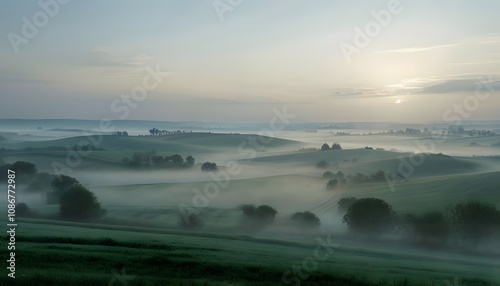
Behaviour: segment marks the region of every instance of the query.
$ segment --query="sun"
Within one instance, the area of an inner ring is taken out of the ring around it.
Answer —
[[[403,101],[401,99],[397,99],[395,103],[398,104],[399,104]]]

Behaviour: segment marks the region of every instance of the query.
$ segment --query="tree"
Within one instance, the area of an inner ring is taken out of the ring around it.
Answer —
[[[337,179],[332,179],[334,180],[329,180],[329,181],[326,186],[326,189],[331,190],[335,189],[338,186],[339,182]]]
[[[273,221],[277,212],[275,209],[267,205],[261,205],[256,209],[255,213],[256,217],[264,221]]]
[[[170,157],[170,158],[172,161],[174,165],[179,166],[183,164],[184,160],[182,156],[178,154],[176,154]]]
[[[328,179],[332,179],[336,177],[334,173],[331,171],[327,171],[323,173],[322,178]]]
[[[333,143],[331,149],[332,150],[342,150],[342,149],[341,145],[337,143]]]
[[[202,164],[201,169],[204,172],[214,172],[218,171],[218,167],[217,167],[216,163],[215,163],[206,162]]]
[[[60,216],[65,219],[74,220],[79,220],[84,221],[91,220],[99,218],[105,214],[106,212],[101,206],[96,197],[93,193],[84,187],[80,185],[75,185],[68,190],[63,193],[60,198]]]
[[[500,227],[500,212],[496,210],[495,205],[490,203],[484,203],[477,201],[471,201],[466,203],[460,203],[456,205],[451,209],[451,213],[454,225],[458,232],[474,243],[478,243],[489,236],[491,236],[498,227]]]
[[[16,215],[20,217],[28,217],[33,216],[33,212],[26,203],[18,203],[16,206]]]
[[[261,221],[268,222],[272,222],[274,219],[277,213],[277,211],[273,208],[267,205],[260,205],[260,206],[256,208],[255,206],[251,205],[243,205],[239,208],[242,209],[245,216],[249,218]]]
[[[448,225],[443,214],[435,211],[436,212],[431,212],[425,213],[421,215],[407,214],[406,218],[408,223],[410,227],[410,231],[413,236],[419,243],[436,245],[437,244],[444,244],[448,235],[449,231]]]
[[[123,131],[122,134],[122,136],[129,136],[128,132],[127,131]]]
[[[188,166],[194,166],[195,162],[194,156],[193,158],[190,154],[186,159],[186,162]]]
[[[355,233],[360,233],[374,235],[378,235],[392,230],[394,226],[394,222],[395,214],[390,205],[381,199],[373,198],[364,198],[356,201],[349,208],[343,218],[343,222],[347,224],[350,232]]]
[[[52,180],[51,185],[53,189],[56,193],[60,195],[68,190],[73,187],[81,185],[79,181],[76,179],[72,177],[65,175],[58,175],[57,177]]]
[[[345,175],[342,171],[338,171],[336,175],[336,177],[340,184],[345,184],[347,180],[346,179]]]
[[[8,169],[12,170],[16,172],[16,177],[18,182],[27,182],[33,178],[37,173],[37,170],[36,165],[30,162],[22,161],[17,161],[12,164],[4,164],[0,166],[0,170],[1,174],[6,174]],[[0,176],[0,181],[6,181],[8,177],[4,176]]]
[[[323,160],[319,161],[316,165],[317,169],[318,168],[324,169],[329,167],[329,163],[327,161]]]
[[[154,164],[159,165],[164,164],[165,162],[165,161],[163,157],[164,156],[152,156],[151,159]]]
[[[156,128],[153,128],[149,130],[149,134],[150,132],[152,136],[153,134],[153,136],[159,134],[160,132],[160,130]]]
[[[382,182],[386,180],[385,173],[384,171],[380,170],[378,171],[374,174],[371,176],[371,180],[375,182]]]
[[[326,143],[324,143],[321,148],[320,150],[322,151],[326,151],[330,150],[330,148],[328,144]]]
[[[357,198],[353,197],[346,197],[340,199],[337,204],[338,206],[338,210],[341,212],[346,212],[352,204],[354,204],[357,200]]]
[[[298,212],[292,215],[290,219],[298,226],[305,227],[319,227],[320,225],[320,220],[315,214],[308,211],[304,211],[306,212]]]
[[[255,213],[256,209],[257,208],[253,205],[247,204],[243,205],[240,208],[243,212],[245,216],[249,217],[253,217]]]
[[[183,228],[190,229],[198,228],[202,227],[203,224],[199,215],[197,214],[191,213],[191,214],[186,211],[184,213],[180,212],[179,217],[178,225]]]

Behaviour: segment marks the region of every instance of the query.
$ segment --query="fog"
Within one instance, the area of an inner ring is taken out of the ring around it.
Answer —
[[[448,175],[462,162],[475,167],[468,172],[474,173],[500,171],[497,159],[471,157],[498,155],[500,149],[491,145],[500,141],[498,136],[482,137],[450,136],[440,141],[435,139],[440,127],[434,127],[435,134],[385,134],[390,127],[403,127],[396,124],[369,126],[361,124],[351,129],[324,128],[310,129],[320,125],[273,132],[273,137],[292,140],[296,143],[280,145],[281,141],[275,146],[262,144],[263,148],[252,149],[250,145],[242,151],[239,145],[203,146],[203,142],[194,148],[191,141],[185,145],[189,151],[161,149],[157,152],[163,156],[179,153],[184,157],[191,155],[196,158],[196,164],[191,168],[177,169],[147,168],[132,168],[116,163],[102,164],[83,156],[81,164],[71,169],[70,175],[95,194],[102,206],[108,210],[107,220],[119,223],[178,229],[179,210],[187,208],[200,214],[205,223],[204,231],[231,232],[242,232],[244,216],[239,207],[244,204],[272,206],[277,212],[274,226],[253,230],[253,235],[276,238],[305,236],[309,238],[324,232],[339,235],[346,233],[347,227],[342,221],[343,213],[339,211],[337,204],[340,198],[368,194],[360,185],[339,186],[332,190],[326,190],[327,179],[321,178],[324,171],[343,172],[346,176],[360,173],[369,176],[380,170],[396,173],[402,157],[409,156],[406,152],[419,153],[441,153],[458,157],[443,161],[443,168],[425,172],[426,164],[405,180],[411,182],[431,176]],[[45,145],[57,144],[57,139],[81,136],[83,132],[98,132],[91,127],[95,122],[77,122],[76,127],[59,121],[51,125],[45,121],[39,129],[34,122],[19,124],[18,129],[0,124],[0,147],[9,149],[21,142],[28,144],[56,139]],[[36,164],[39,172],[53,173],[51,166],[54,161],[65,162],[41,150],[6,152],[0,154],[5,162],[12,163],[17,160],[31,161]],[[293,213],[309,211],[317,215],[321,222],[321,227],[303,233],[288,224]],[[22,184],[19,189],[18,200],[27,203],[42,214],[57,211],[57,205],[46,206],[44,193],[28,193]],[[378,186],[373,195],[399,203],[393,208],[401,209],[410,204],[401,193],[395,192],[385,183]],[[222,133],[243,134],[243,139],[258,133],[260,125],[247,125],[238,130],[235,126],[226,126]],[[130,132],[129,136],[146,135],[145,127],[150,126],[151,122],[143,122],[129,127],[119,125]],[[341,144],[343,150],[326,152],[303,148],[320,148],[323,143],[331,144],[335,142]],[[218,172],[202,172],[200,168],[203,162],[215,162],[219,168]],[[164,126],[179,129],[183,127],[197,127],[184,124],[169,123]],[[330,165],[322,169],[316,166],[322,159]],[[123,152],[110,145],[105,152]],[[499,126],[496,122],[486,126],[493,130]],[[198,130],[207,130],[207,125],[199,123]],[[429,142],[433,143],[432,150],[423,148]],[[443,198],[443,207],[450,200]],[[134,146],[134,150],[141,150],[139,146]],[[366,150],[367,145],[375,150]]]

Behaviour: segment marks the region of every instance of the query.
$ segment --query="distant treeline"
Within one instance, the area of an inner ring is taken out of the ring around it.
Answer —
[[[122,164],[128,167],[139,168],[144,167],[167,168],[188,168],[194,166],[195,162],[195,158],[190,155],[184,159],[181,155],[177,154],[166,156],[157,155],[155,151],[151,151],[147,152],[136,152],[130,157],[123,157]]]

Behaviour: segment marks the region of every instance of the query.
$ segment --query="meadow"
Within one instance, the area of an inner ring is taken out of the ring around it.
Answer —
[[[17,201],[27,203],[35,215],[18,219],[16,254],[17,260],[16,285],[332,285],[500,285],[500,255],[497,242],[487,242],[471,250],[458,245],[442,248],[422,247],[393,236],[374,240],[352,239],[337,207],[339,200],[346,197],[379,198],[392,205],[398,215],[438,210],[445,212],[448,207],[459,202],[476,200],[500,206],[500,162],[494,144],[500,137],[470,138],[455,136],[439,146],[438,150],[451,150],[449,154],[422,154],[422,164],[411,165],[414,170],[401,169],[402,164],[415,156],[410,150],[416,140],[426,140],[430,135],[332,135],[327,132],[310,135],[308,142],[301,141],[301,137],[285,132],[278,138],[264,137],[256,134],[196,132],[163,136],[128,136],[102,135],[97,149],[82,156],[69,174],[95,194],[107,214],[102,217],[87,222],[61,219],[58,204],[45,203],[45,192],[22,183],[18,185]],[[39,172],[54,173],[53,162],[68,164],[68,148],[89,140],[88,136],[62,136],[51,133],[42,138],[38,132],[36,136],[23,133],[3,132],[0,144],[0,157],[3,162],[28,161],[35,164]],[[193,167],[180,169],[162,168],[152,164],[135,169],[123,163],[125,157],[132,158],[136,152],[152,152],[159,157],[180,154],[184,159],[191,154],[196,160]],[[405,179],[347,183],[330,190],[325,187],[329,179],[322,177],[326,170],[352,177],[359,173],[371,176],[380,170],[394,174],[407,170]],[[278,212],[273,223],[258,228],[249,226],[240,207],[245,204],[272,206]],[[311,211],[321,220],[321,226],[313,229],[300,229],[290,225],[289,218],[294,212]],[[202,222],[202,227],[190,229],[181,227],[181,205],[195,210]],[[217,193],[201,206],[195,204],[197,192],[218,181]],[[331,251],[324,260],[314,259],[319,240],[330,241]],[[341,150],[317,151],[323,142],[339,142],[345,147]],[[203,172],[199,168],[207,161],[216,162],[220,169],[217,173]],[[471,148],[489,156],[463,156]],[[0,283],[11,286],[5,267]],[[0,251],[3,258],[9,255],[3,246]],[[394,148],[406,142],[408,149]],[[5,202],[1,211],[7,211]]]

